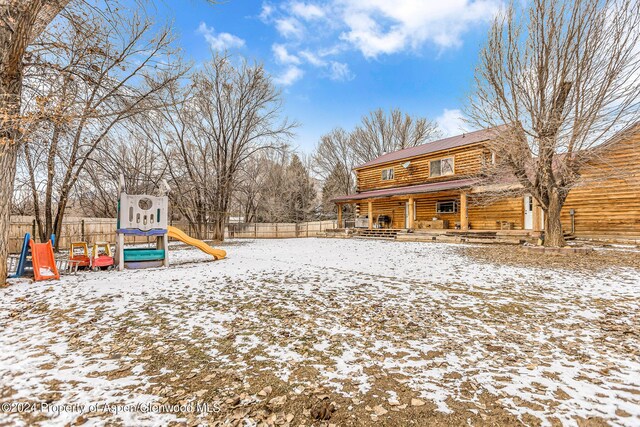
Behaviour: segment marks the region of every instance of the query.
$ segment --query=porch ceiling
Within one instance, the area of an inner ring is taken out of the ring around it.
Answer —
[[[405,195],[420,194],[424,194],[457,189],[468,188],[479,182],[474,178],[468,178],[451,181],[448,181],[393,188],[367,191],[338,197],[331,200],[335,203],[345,203],[367,199],[381,198]]]

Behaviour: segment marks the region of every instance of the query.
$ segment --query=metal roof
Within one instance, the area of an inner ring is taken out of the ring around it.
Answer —
[[[348,201],[375,198],[389,197],[401,195],[431,193],[435,192],[470,187],[479,181],[474,178],[468,178],[464,179],[454,180],[401,187],[367,191],[338,197],[331,200],[334,202],[346,202]]]
[[[411,147],[386,154],[354,168],[359,169],[384,163],[396,161],[417,156],[444,150],[456,148],[467,145],[489,140],[493,138],[497,132],[505,128],[505,124],[494,128],[479,130],[430,142],[413,147]]]

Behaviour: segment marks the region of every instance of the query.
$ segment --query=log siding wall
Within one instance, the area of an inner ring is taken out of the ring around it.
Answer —
[[[582,184],[571,190],[562,212],[563,228],[569,232],[572,227],[570,210],[575,209],[575,234],[579,236],[640,236],[640,132],[633,137],[612,144],[602,157],[587,167],[583,173]],[[463,178],[481,172],[483,166],[490,158],[490,153],[480,143],[455,149],[357,170],[358,191],[364,191],[404,186]],[[500,221],[510,222],[515,230],[524,230],[524,203],[522,197],[507,198],[487,204],[478,195],[468,194],[468,217],[471,230],[496,230],[500,228]],[[416,221],[428,221],[434,218],[449,220],[449,228],[454,228],[456,223],[460,221],[460,213],[450,214],[436,214],[436,201],[455,200],[459,202],[460,191],[450,191],[431,194],[413,195],[416,205]],[[408,200],[408,195],[373,200],[374,220],[380,215],[389,215],[392,228],[405,228],[405,204]],[[429,178],[429,161],[454,156],[455,174],[436,178]],[[368,200],[362,200],[355,205],[359,215],[366,215],[368,210]],[[382,181],[382,170],[394,167],[394,180]],[[408,160],[412,161],[408,169],[401,167]]]
[[[640,236],[640,134],[636,134],[633,138],[618,142],[610,148],[606,154],[587,168],[582,176],[583,184],[571,190],[562,211],[562,222],[565,230],[571,230],[571,220],[570,209],[575,209],[575,235],[627,235]]]
[[[357,170],[357,188],[359,192],[377,189],[400,187],[419,184],[457,179],[475,175],[481,171],[483,159],[487,156],[488,151],[480,143],[459,148],[435,153],[420,157],[400,160],[395,162],[378,165]],[[449,157],[454,157],[454,175],[449,175],[437,177],[430,177],[430,161]],[[388,180],[382,180],[382,171],[393,167],[394,173],[394,179]],[[402,165],[410,160],[410,166],[406,169]]]

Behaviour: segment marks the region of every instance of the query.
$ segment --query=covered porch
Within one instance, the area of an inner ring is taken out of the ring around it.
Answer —
[[[459,180],[368,191],[340,197],[333,200],[338,208],[338,229],[353,228],[359,231],[388,229],[427,235],[448,234],[461,234],[480,235],[484,232],[492,232],[499,231],[503,234],[519,235],[523,234],[532,235],[542,230],[542,211],[533,198],[512,197],[488,202],[482,198],[484,190],[480,187],[476,188],[474,179],[461,179]],[[343,206],[348,204],[353,205],[354,219],[350,224],[343,219]]]

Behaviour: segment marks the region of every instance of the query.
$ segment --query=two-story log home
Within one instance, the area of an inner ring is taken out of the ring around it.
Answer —
[[[376,228],[439,230],[458,229],[462,231],[509,230],[534,236],[544,229],[543,211],[531,195],[491,199],[484,196],[488,190],[476,179],[486,168],[486,164],[495,160],[489,148],[491,140],[497,129],[490,129],[467,133],[386,154],[359,166],[355,170],[357,177],[357,193],[334,199],[338,206],[338,220],[342,227],[341,204],[354,204],[356,214],[355,227]],[[584,236],[610,236],[640,239],[640,129],[622,138],[615,138],[606,145],[605,155],[585,171],[584,185],[572,189],[563,209],[563,225],[565,230]]]

